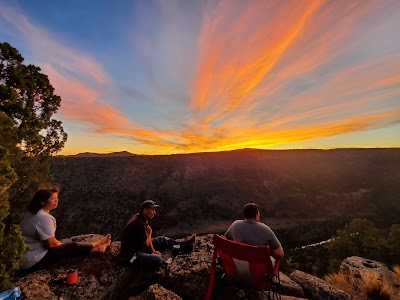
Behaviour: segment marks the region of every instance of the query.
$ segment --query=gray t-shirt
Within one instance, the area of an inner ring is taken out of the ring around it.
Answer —
[[[56,221],[54,217],[42,209],[37,212],[37,214],[27,213],[21,223],[22,234],[25,239],[26,243],[28,247],[27,251],[24,256],[24,260],[22,265],[19,269],[25,269],[31,267],[40,261],[46,254],[48,250],[44,247],[42,241],[43,241],[55,236],[56,226]]]
[[[259,246],[269,246],[272,251],[282,246],[272,230],[268,226],[263,223],[252,220],[235,220],[226,232],[225,235],[228,239],[250,245]]]

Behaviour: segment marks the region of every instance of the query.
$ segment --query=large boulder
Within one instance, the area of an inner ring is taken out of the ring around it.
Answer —
[[[300,298],[305,296],[303,290],[300,285],[291,279],[286,275],[284,273],[280,272],[280,282],[281,284],[280,289],[280,293],[283,295],[298,297],[300,297]]]
[[[296,282],[302,287],[305,294],[307,298],[318,300],[320,299],[329,300],[346,300],[350,299],[350,295],[343,291],[331,285],[319,278],[301,271],[296,270],[290,274],[290,278]]]
[[[355,279],[356,281],[362,279],[366,280],[372,276],[373,276],[381,283],[387,283],[397,288],[400,288],[400,283],[399,279],[395,273],[391,271],[383,264],[379,262],[372,260],[363,258],[361,257],[353,256],[345,259],[342,263],[340,267],[341,272],[346,276],[348,280]]]
[[[203,299],[208,285],[209,274],[211,266],[213,246],[212,241],[213,234],[197,237],[196,245],[194,250],[191,254],[185,255],[180,255],[174,258],[172,262],[168,267],[166,271],[166,279],[169,288],[180,296],[190,299]]]
[[[21,288],[21,299],[62,299],[66,300],[71,299],[115,299],[120,287],[126,285],[134,271],[120,264],[119,262],[120,242],[113,242],[104,254],[94,253],[82,258],[64,258],[47,266],[43,269],[27,274],[22,277],[16,277],[14,284]],[[70,286],[65,283],[65,279],[67,271],[72,268],[78,268],[78,284]],[[62,240],[63,242],[74,241],[83,241],[87,242],[94,241],[102,237],[101,235],[80,235],[68,239]]]
[[[168,290],[162,286],[158,284],[155,284],[150,286],[147,290],[142,293],[141,295],[137,296],[130,297],[129,300],[182,300],[182,298],[174,293]]]

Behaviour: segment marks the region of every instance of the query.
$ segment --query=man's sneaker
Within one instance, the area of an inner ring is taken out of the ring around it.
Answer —
[[[165,262],[167,264],[171,264],[173,259],[171,258],[173,257],[169,257]]]
[[[192,235],[185,240],[185,251],[186,253],[190,253],[194,250],[196,241],[196,234],[194,234]]]

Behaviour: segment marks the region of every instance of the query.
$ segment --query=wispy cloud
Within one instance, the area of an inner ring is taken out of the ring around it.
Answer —
[[[148,138],[157,139],[161,137],[151,129],[147,129],[135,123],[125,116],[117,109],[105,102],[101,101],[101,94],[97,91],[83,84],[80,81],[64,76],[58,72],[50,65],[43,65],[44,72],[52,79],[52,83],[63,98],[70,101],[64,101],[62,105],[62,114],[70,120],[88,123],[92,125],[91,130],[98,135],[111,133],[119,135],[132,136],[138,138]]]
[[[192,86],[193,96],[191,104],[193,111],[189,145],[193,145],[196,138],[207,147],[213,144],[216,138],[223,148],[234,148],[240,145],[266,146],[331,136],[378,126],[386,126],[400,120],[399,107],[400,86],[396,85],[398,78],[400,41],[391,44],[392,49],[384,48],[395,33],[393,21],[399,26],[399,6],[396,2],[356,1],[345,3],[324,1],[266,2],[259,1],[240,7],[221,2],[214,9],[212,18],[205,18],[200,44],[201,54],[196,78]],[[360,116],[374,116],[380,107],[392,107],[395,112],[382,115],[389,120],[376,123],[374,117],[367,117],[360,127]],[[369,27],[375,23],[381,26],[380,36],[371,36]],[[378,39],[374,43],[383,43],[383,48],[371,47],[371,39]],[[344,125],[336,124],[340,120]],[[381,90],[390,86],[389,90]],[[197,137],[192,134],[199,133]]]
[[[318,8],[321,2],[314,1],[305,6],[301,3],[292,7],[287,4],[287,9],[291,8],[291,22],[282,27],[282,20],[286,11],[283,7],[275,14],[266,22],[261,19],[266,11],[273,9],[273,4],[270,8],[265,2],[255,2],[230,28],[225,24],[216,23],[206,24],[203,32],[206,37],[200,37],[202,53],[198,74],[194,86],[194,96],[192,102],[194,108],[201,109],[216,102],[221,103],[216,108],[221,115],[237,109],[247,98],[248,94],[265,78],[279,60],[285,51],[297,37],[302,30],[307,21]],[[225,6],[221,6],[217,14],[225,14]],[[260,22],[254,30],[250,30],[255,21]]]
[[[109,82],[110,78],[96,61],[88,55],[82,52],[62,44],[46,30],[30,21],[17,7],[9,6],[3,3],[0,12],[0,17],[7,21],[9,23],[22,35],[24,39],[30,43],[32,51],[35,53],[35,59],[41,62],[47,62],[60,69],[70,72],[76,76],[80,76],[87,80],[91,80],[103,84]]]
[[[110,99],[105,99],[104,91],[113,88],[112,80],[97,61],[89,55],[74,48],[65,45],[52,36],[50,32],[29,20],[18,8],[2,4],[0,12],[0,18],[11,24],[14,30],[25,40],[29,42],[30,48],[33,53],[34,61],[42,68],[43,72],[49,76],[50,80],[56,91],[62,98],[62,104],[60,112],[64,119],[83,122],[89,125],[89,130],[99,132],[109,132],[118,131],[119,128],[126,129],[135,129],[139,132],[145,132],[145,129],[131,121],[121,111],[110,104]]]
[[[63,99],[61,110],[63,119],[88,123],[88,132],[96,138],[111,137],[121,141],[124,148],[129,142],[136,147],[132,151],[146,153],[170,153],[225,150],[246,147],[270,147],[389,126],[400,122],[400,41],[397,37],[400,26],[400,1],[307,1],[210,1],[202,2],[180,1],[163,1],[145,2],[137,12],[133,28],[135,58],[129,53],[121,59],[134,60],[141,69],[123,72],[138,82],[135,86],[113,82],[115,74],[108,74],[94,56],[64,44],[49,31],[33,23],[18,9],[5,5],[0,10],[0,20],[6,21],[30,46],[34,59],[43,69]],[[132,110],[140,117],[135,119]]]

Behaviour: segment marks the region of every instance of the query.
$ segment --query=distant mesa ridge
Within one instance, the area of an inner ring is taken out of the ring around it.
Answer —
[[[75,155],[71,155],[71,156],[80,157],[123,157],[134,156],[137,154],[133,154],[127,151],[121,151],[121,152],[103,153],[94,153],[88,152],[80,153]]]
[[[264,153],[268,152],[272,153],[273,152],[277,153],[282,152],[280,153],[287,152],[285,153],[292,152],[292,153],[299,152],[304,152],[327,151],[343,151],[356,150],[354,151],[373,150],[399,150],[400,148],[343,148],[321,149],[312,149],[314,148],[306,149],[268,149],[247,148],[237,149],[221,151],[214,152],[214,151],[209,152],[205,151],[206,152],[182,153],[176,155],[193,155],[206,154],[227,153],[231,153],[235,152],[239,153],[244,152],[264,152]],[[131,153],[127,151],[122,151],[118,152],[104,153],[99,153],[85,152],[74,155],[65,155],[72,157],[125,157],[138,156],[138,154]],[[162,156],[169,155],[164,154],[160,156]],[[150,155],[144,155],[147,156],[152,156]]]

